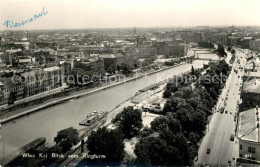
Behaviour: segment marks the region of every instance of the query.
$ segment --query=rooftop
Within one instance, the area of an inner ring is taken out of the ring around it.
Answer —
[[[103,58],[114,58],[116,57],[112,54],[103,54],[98,57],[105,59]]]
[[[249,77],[258,78],[260,79],[260,71],[256,71],[258,72],[247,72],[249,73],[245,76]]]
[[[42,70],[49,72],[50,71],[59,70],[59,67],[58,66],[55,66],[51,67],[45,68]]]
[[[239,116],[238,136],[241,139],[256,142],[260,142],[259,133],[259,126],[256,125],[259,124],[259,119],[257,121],[257,118],[259,118],[259,115],[258,109],[254,108],[240,113]]]
[[[121,58],[125,56],[124,55],[120,53],[116,53],[113,55],[117,58]]]
[[[258,93],[260,93],[260,79],[255,78],[250,80],[249,80],[245,82],[244,83],[243,88],[243,92]]]

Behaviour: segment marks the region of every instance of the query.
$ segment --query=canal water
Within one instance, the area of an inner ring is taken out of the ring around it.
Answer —
[[[73,127],[78,129],[82,129],[82,126],[79,126],[79,122],[83,120],[87,115],[96,110],[111,110],[120,103],[133,96],[134,96],[137,91],[143,88],[152,84],[187,71],[191,70],[191,64],[184,64],[179,66],[144,77],[140,79],[122,84],[81,98],[48,108],[42,110],[33,114],[28,117],[24,117],[1,126],[0,156],[6,155],[35,139],[41,137],[46,137],[47,142],[50,146],[54,144],[54,138],[58,131],[69,127]],[[193,62],[194,68],[201,68],[203,65],[203,61],[197,60]]]

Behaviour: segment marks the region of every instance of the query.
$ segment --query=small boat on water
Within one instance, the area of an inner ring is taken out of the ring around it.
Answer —
[[[107,115],[109,113],[106,111],[101,111],[99,112],[95,111],[91,113],[92,114],[87,115],[85,119],[79,123],[79,125],[86,126],[88,126],[95,122],[97,120],[99,120]]]

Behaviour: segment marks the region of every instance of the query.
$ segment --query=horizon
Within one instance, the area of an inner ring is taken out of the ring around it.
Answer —
[[[135,28],[136,28],[137,31],[141,29],[141,30],[150,29],[159,30],[168,29],[166,30],[172,29],[172,31],[183,30],[199,29],[204,29],[204,30],[208,28],[226,28],[230,27],[243,28],[249,27],[254,28],[260,28],[260,25],[197,25],[193,26],[184,26],[166,27],[139,27],[135,26],[131,27],[100,27],[94,28],[96,27],[90,28],[66,28],[60,29],[62,28],[46,29],[10,29],[0,30],[0,32],[13,31],[52,31],[71,31],[76,30],[74,31],[80,30],[78,31],[85,30],[118,30],[116,29],[125,30],[131,30]]]

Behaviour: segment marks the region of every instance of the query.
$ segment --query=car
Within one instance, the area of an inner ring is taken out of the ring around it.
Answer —
[[[207,154],[210,154],[210,150],[211,152],[210,148],[207,148]]]
[[[235,135],[233,134],[231,134],[230,137],[230,141],[234,141],[234,139]]]
[[[225,113],[226,114],[229,112],[226,110]]]
[[[220,110],[220,113],[223,113],[224,112],[224,108],[223,106]]]

